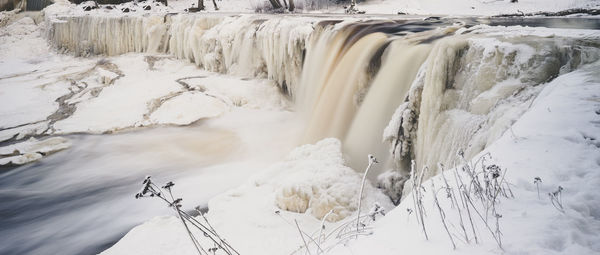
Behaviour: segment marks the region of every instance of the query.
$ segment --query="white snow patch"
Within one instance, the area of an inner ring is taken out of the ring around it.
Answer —
[[[446,14],[453,15],[472,15],[481,16],[486,15],[511,14],[523,12],[528,13],[544,11],[549,12],[554,12],[568,9],[597,7],[600,5],[597,1],[589,0],[520,0],[516,3],[507,0],[499,1],[473,0],[454,0],[450,1],[430,0],[407,0],[403,1],[391,0],[370,0],[358,3],[358,9],[366,11],[367,14],[394,14],[401,12],[409,14],[430,15],[442,15]]]
[[[198,92],[188,92],[170,99],[154,112],[150,116],[151,121],[158,124],[164,124],[187,125],[200,119],[219,116],[228,110],[228,106],[220,100],[214,98]]]

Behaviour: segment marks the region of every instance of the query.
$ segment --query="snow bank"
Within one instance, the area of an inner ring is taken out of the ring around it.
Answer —
[[[395,14],[399,12],[407,14],[432,15],[467,15],[486,16],[503,14],[528,13],[533,13],[542,11],[551,12],[555,12],[568,9],[579,8],[591,8],[600,6],[600,4],[593,0],[520,0],[514,4],[509,1],[461,0],[446,1],[434,0],[409,0],[405,1],[387,0],[369,0],[358,4],[358,9],[366,11],[367,14]]]
[[[500,226],[504,251],[500,250],[480,219],[475,215],[479,244],[475,244],[467,222],[466,224],[471,244],[466,243],[461,233],[457,210],[451,208],[451,203],[443,189],[436,193],[442,207],[458,248],[454,252],[435,206],[430,184],[435,181],[436,187],[444,187],[444,182],[441,175],[437,175],[423,185],[426,189],[423,202],[427,213],[425,223],[429,236],[429,241],[425,240],[421,227],[415,219],[415,209],[411,197],[404,199],[401,204],[375,225],[374,235],[362,238],[346,246],[339,246],[333,254],[395,254],[417,251],[421,254],[442,254],[446,253],[473,254],[505,253],[510,254],[597,254],[600,250],[600,237],[594,233],[600,231],[599,205],[600,197],[596,188],[600,181],[600,156],[596,134],[600,131],[597,124],[600,110],[596,99],[600,96],[600,77],[597,72],[600,62],[584,65],[581,69],[560,76],[548,84],[533,103],[532,107],[497,141],[479,155],[490,153],[492,158],[485,161],[485,165],[496,164],[507,171],[505,178],[511,185],[515,198],[501,201],[497,209],[501,215]],[[557,190],[562,185],[562,202],[565,209],[564,213],[554,208],[547,194]],[[445,170],[445,178],[456,191],[455,169]],[[540,177],[542,181],[539,188],[540,198],[534,181],[534,177]]]
[[[41,32],[38,26],[31,17],[24,17],[4,27],[0,27],[0,51],[0,55],[5,60],[17,57],[24,58],[30,58],[41,55],[48,51],[48,46],[43,38],[40,37]],[[25,39],[29,43],[22,43]]]
[[[521,0],[516,3],[509,1],[457,0],[451,1],[429,0],[408,0],[404,1],[390,0],[367,0],[358,2],[358,9],[364,11],[368,14],[395,14],[399,13],[423,15],[470,15],[485,16],[502,14],[533,13],[542,11],[553,12],[576,8],[596,8],[600,5],[594,0]],[[109,15],[141,15],[151,13],[183,12],[188,8],[197,5],[197,0],[175,0],[168,2],[168,6],[157,6],[151,1],[141,4],[128,3],[117,5],[112,9],[103,8],[86,11],[80,6],[72,6],[70,10],[63,10],[62,13],[79,14],[87,13]],[[252,13],[256,11],[264,11],[272,8],[267,0],[230,0],[228,1],[217,1],[219,10],[215,9],[211,1],[205,1],[206,13]],[[313,13],[344,13],[343,6],[349,3],[337,4],[331,1],[319,0],[295,0],[296,12]],[[146,10],[142,7],[150,5],[151,10]],[[123,13],[123,8],[129,8],[129,12]],[[63,1],[55,1],[61,5]]]
[[[326,220],[339,222],[325,222],[327,230],[333,230],[341,223],[340,219],[350,216],[356,216],[357,198],[360,187],[361,176],[351,169],[345,166],[342,158],[340,141],[334,139],[325,139],[313,145],[306,145],[296,148],[282,161],[273,165],[248,180],[246,184],[217,196],[209,201],[208,218],[219,234],[242,254],[288,254],[296,250],[302,243],[293,220],[297,220],[304,232],[311,233],[320,228],[322,216],[330,210],[334,211]],[[106,250],[103,254],[128,254],[133,249],[145,254],[162,254],[166,253],[193,254],[193,247],[185,235],[185,231],[177,219],[170,218],[157,218],[135,228],[110,249]],[[377,202],[387,209],[392,206],[387,197],[367,183],[363,197],[364,213]],[[151,242],[158,233],[162,233],[164,237]]]

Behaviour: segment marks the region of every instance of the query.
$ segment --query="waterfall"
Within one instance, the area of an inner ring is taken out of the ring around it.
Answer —
[[[310,143],[326,137],[336,137],[342,140],[347,164],[359,171],[367,167],[366,155],[373,154],[385,163],[383,169],[394,169],[406,174],[410,171],[410,161],[415,160],[418,171],[427,165],[430,169],[428,177],[439,173],[438,162],[450,168],[457,162],[457,151],[462,150],[467,158],[472,158],[500,137],[529,107],[537,95],[549,81],[580,66],[600,59],[598,47],[589,46],[591,42],[567,39],[562,40],[533,37],[517,39],[473,33],[454,34],[463,24],[440,24],[434,29],[422,22],[388,23],[382,22],[364,26],[349,24],[335,24],[317,34],[318,38],[311,40],[302,76],[300,97],[297,103],[307,122],[303,143]]]
[[[386,43],[387,39],[386,35],[382,33],[372,33],[360,39],[339,57],[339,61],[335,63],[330,72],[326,73],[323,78],[323,84],[316,83],[318,86],[314,89],[318,94],[314,97],[315,101],[308,114],[311,116],[309,120],[304,139],[304,143],[313,143],[326,137],[330,137],[343,138],[352,119],[356,108],[354,101],[355,95],[359,89],[359,84],[366,74],[364,71],[370,59],[377,50]],[[307,65],[313,64],[312,59],[308,59]]]
[[[402,101],[400,99],[405,97],[418,72],[420,67],[425,60],[432,46],[428,44],[419,44],[415,45],[406,43],[405,40],[396,40],[390,46],[382,62],[381,68],[372,83],[369,90],[356,114],[347,134],[344,139],[344,150],[348,155],[348,159],[351,165],[355,166],[359,169],[366,167],[367,163],[364,159],[366,155],[371,154],[378,155],[380,162],[387,162],[389,158],[386,147],[382,142],[383,131],[391,118],[395,110]]]
[[[436,42],[421,70],[422,74],[415,80],[405,101],[397,110],[384,136],[387,141],[392,143],[391,150],[397,163],[403,164],[400,169],[409,172],[407,159],[415,159],[418,169],[430,166],[429,177],[438,173],[437,164],[441,163],[450,168],[457,160],[457,151],[461,149],[469,160],[496,140],[527,110],[546,83],[585,64],[591,63],[600,59],[599,48],[585,46],[589,43],[575,40],[561,40],[542,38],[506,38],[467,34],[443,38]],[[580,57],[583,51],[586,57]],[[396,147],[404,143],[405,147]]]
[[[115,55],[131,52],[162,53],[188,60],[207,70],[247,77],[272,79],[295,100],[298,112],[306,121],[305,132],[299,143],[312,143],[327,137],[336,137],[342,141],[347,164],[359,172],[367,165],[366,154],[374,154],[385,163],[383,168],[408,173],[411,160],[415,160],[418,169],[429,166],[431,175],[436,174],[438,162],[450,167],[456,162],[456,151],[462,150],[467,158],[471,158],[495,141],[526,111],[545,84],[558,76],[600,59],[599,45],[591,39],[552,38],[530,35],[516,37],[488,34],[452,21],[423,20],[332,20],[321,17],[243,15],[238,16],[180,14],[162,16],[100,17],[94,16],[57,18],[51,21],[48,37],[54,47],[80,55],[97,54]]]
[[[51,22],[51,26],[47,36],[52,44],[60,50],[73,52],[77,55],[82,56],[101,54],[105,54],[111,56],[132,52],[163,52],[166,50],[165,39],[167,29],[162,16],[149,16],[144,18],[123,16],[124,17],[103,17],[99,16],[89,17],[85,16],[83,17],[66,17],[64,20]]]

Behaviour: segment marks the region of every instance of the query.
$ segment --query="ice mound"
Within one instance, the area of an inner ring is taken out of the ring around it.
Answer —
[[[362,174],[344,165],[340,140],[333,138],[327,138],[314,144],[303,145],[292,150],[283,160],[272,165],[250,179],[245,185],[229,191],[209,201],[210,215],[218,215],[218,218],[227,220],[241,216],[234,211],[244,211],[245,224],[265,226],[273,224],[270,218],[276,216],[272,212],[283,210],[282,214],[296,218],[311,219],[318,223],[331,211],[326,220],[330,222],[337,222],[356,213]],[[369,210],[375,202],[387,208],[393,207],[389,198],[367,181],[364,188],[361,209],[364,213]],[[380,167],[376,164],[373,168]]]
[[[315,217],[321,219],[331,210],[331,215],[327,217],[327,221],[338,221],[348,216],[357,209],[357,202],[361,179],[361,175],[345,165],[342,154],[340,140],[329,138],[314,144],[305,145],[297,148],[290,153],[286,160],[273,166],[278,173],[278,177],[270,181],[276,185],[275,205],[284,210],[301,213],[309,212]],[[369,184],[367,189],[373,189]]]

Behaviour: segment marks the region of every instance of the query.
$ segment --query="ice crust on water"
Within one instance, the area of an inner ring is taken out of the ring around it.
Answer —
[[[41,36],[45,25],[35,25],[31,18],[26,17],[2,28],[0,35],[0,68],[2,72],[0,83],[4,97],[0,101],[0,141],[11,143],[33,136],[38,136],[84,132],[89,133],[101,133],[117,131],[134,127],[160,125],[189,125],[200,119],[218,117],[239,107],[278,112],[287,107],[290,101],[281,95],[274,81],[259,79],[241,79],[237,77],[217,74],[198,69],[195,65],[168,55],[154,54],[143,55],[133,53],[117,56],[78,58],[49,51],[48,43]],[[29,161],[36,159],[40,154],[29,154]],[[128,22],[129,26],[141,27],[136,22]],[[123,49],[116,47],[112,50]]]

